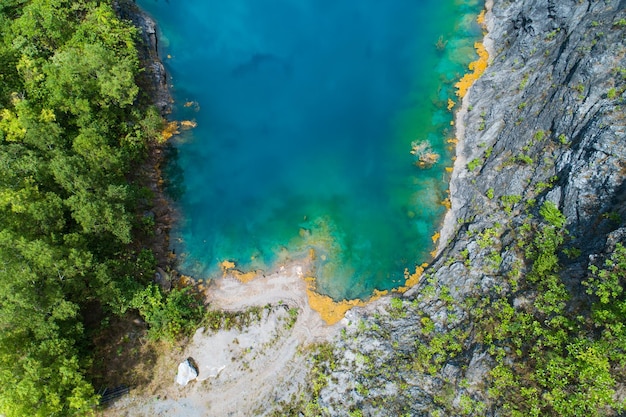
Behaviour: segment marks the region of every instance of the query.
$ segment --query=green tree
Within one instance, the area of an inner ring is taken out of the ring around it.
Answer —
[[[138,89],[135,79],[139,72],[136,44],[137,30],[116,16],[109,1],[85,0],[3,0],[0,4],[0,181],[0,348],[0,414],[10,416],[37,416],[91,414],[97,398],[86,374],[91,359],[84,347],[87,343],[81,310],[90,302],[98,302],[108,314],[122,314],[130,308],[153,274],[155,263],[153,254],[132,243],[142,211],[136,178],[131,169],[145,156],[148,142],[156,138],[162,121],[156,110],[138,102]],[[184,307],[176,296],[162,305]]]

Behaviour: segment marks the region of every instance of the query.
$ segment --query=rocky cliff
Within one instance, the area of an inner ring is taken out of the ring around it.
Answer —
[[[142,95],[138,99],[141,105],[155,106],[163,119],[165,130],[167,125],[165,118],[171,112],[173,101],[168,82],[169,78],[160,57],[156,22],[142,10],[132,0],[115,0],[112,5],[120,18],[130,21],[138,30],[138,39],[137,50],[143,71],[139,75],[137,80]],[[172,226],[174,213],[172,205],[163,189],[163,181],[161,169],[165,156],[169,151],[168,143],[156,140],[150,143],[147,158],[138,171],[144,179],[144,185],[150,189],[154,196],[151,205],[151,209],[145,213],[146,217],[153,219],[155,226],[154,236],[142,243],[151,248],[157,260],[157,269],[154,280],[165,289],[170,289],[172,280],[178,275],[174,269],[175,260],[169,246],[169,232]]]
[[[135,3],[128,0],[118,0],[113,3],[115,10],[119,17],[132,22],[134,26],[138,28],[141,42],[138,49],[142,66],[145,70],[139,80],[141,89],[151,103],[155,105],[163,115],[170,113],[171,109],[172,99],[168,85],[168,79],[167,74],[159,56],[159,50],[156,24],[153,19],[141,10]]]
[[[611,337],[618,339],[624,311],[610,325],[598,318],[598,311],[609,311],[620,303],[625,271],[617,259],[620,245],[626,243],[626,186],[625,89],[626,83],[625,0],[530,0],[518,1],[494,0],[487,9],[488,45],[491,50],[490,66],[466,96],[466,111],[458,112],[457,125],[465,126],[450,187],[452,207],[447,219],[439,254],[425,272],[420,283],[404,297],[384,300],[347,313],[348,327],[336,345],[334,358],[325,363],[326,375],[316,401],[322,411],[331,415],[613,415],[623,400],[624,357],[612,357]],[[611,276],[614,282],[609,302],[601,304],[597,288]]]

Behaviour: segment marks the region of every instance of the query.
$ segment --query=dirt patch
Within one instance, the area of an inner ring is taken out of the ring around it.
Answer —
[[[94,388],[99,392],[103,392],[105,388],[112,388],[122,385],[141,386],[149,383],[152,378],[152,369],[157,357],[153,344],[145,343],[146,327],[140,317],[130,313],[120,318],[114,316],[104,322],[100,322],[102,329],[97,331],[93,330],[92,343],[94,350],[94,359],[89,373],[93,379]]]

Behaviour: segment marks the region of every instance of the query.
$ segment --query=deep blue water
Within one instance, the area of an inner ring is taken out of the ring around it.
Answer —
[[[445,168],[453,163],[445,141],[455,135],[450,125],[453,116],[446,108],[447,97],[453,97],[452,85],[474,57],[472,46],[481,33],[474,20],[483,2],[452,0],[204,0],[168,1],[139,0],[138,4],[154,16],[161,30],[161,45],[177,102],[173,118],[196,120],[198,126],[176,138],[177,157],[171,160],[169,172],[180,171],[180,178],[170,174],[180,192],[176,203],[182,216],[171,238],[180,259],[182,271],[202,279],[219,275],[219,261],[234,260],[241,269],[267,269],[315,248],[318,265],[318,290],[335,298],[367,297],[375,289],[388,289],[403,284],[403,270],[429,260],[433,236],[446,209],[443,205],[449,178]],[[430,169],[418,169],[410,152],[414,140],[427,140],[442,159]],[[440,35],[448,42],[444,52],[434,47]]]

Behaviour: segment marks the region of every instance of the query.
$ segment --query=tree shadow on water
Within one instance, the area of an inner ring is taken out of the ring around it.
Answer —
[[[164,149],[164,161],[162,171],[162,177],[164,190],[167,196],[174,202],[179,201],[186,191],[184,184],[184,173],[179,162],[179,150],[173,144],[168,144]]]

